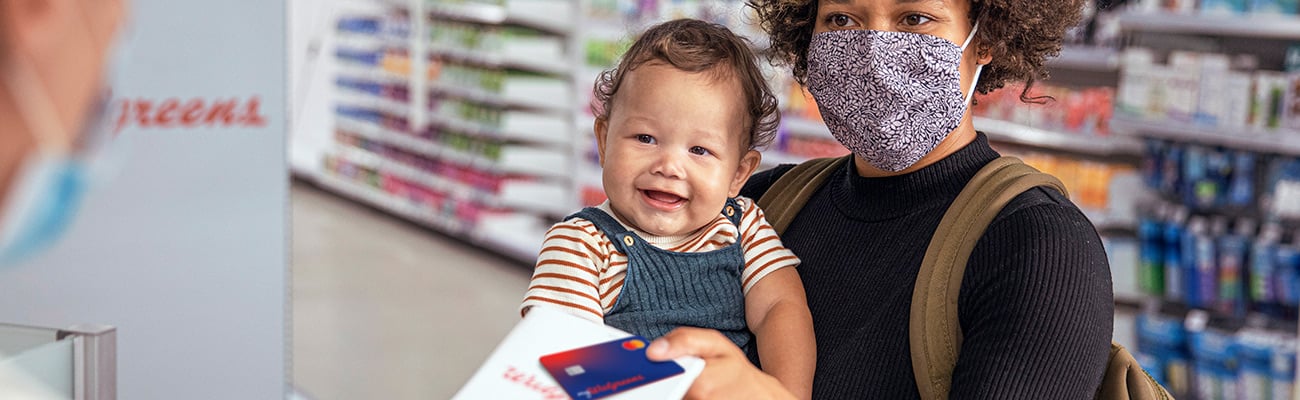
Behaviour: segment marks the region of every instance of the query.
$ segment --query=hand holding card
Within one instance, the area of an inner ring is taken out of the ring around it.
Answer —
[[[547,355],[540,358],[541,364],[572,398],[580,400],[590,400],[603,398],[684,373],[684,369],[675,362],[656,362],[648,360],[644,351],[649,341],[637,335],[608,342]]]
[[[538,306],[533,308],[527,315],[506,337],[487,360],[453,398],[453,400],[550,400],[565,399],[572,393],[556,381],[539,360],[543,356],[608,342],[619,338],[632,339],[629,333],[580,318],[549,307]],[[693,381],[703,371],[704,361],[694,357],[682,357],[671,363],[656,363],[678,368],[686,372],[650,380],[654,373],[644,373],[645,384],[632,391],[629,384],[610,385],[611,393],[605,395],[603,390],[593,390],[602,396],[616,395],[610,400],[675,400],[683,397]],[[640,361],[649,363],[643,348],[636,350]],[[587,397],[574,397],[579,400],[587,400]],[[593,371],[584,365],[584,371]]]

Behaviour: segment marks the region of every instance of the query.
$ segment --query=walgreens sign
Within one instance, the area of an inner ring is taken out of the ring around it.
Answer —
[[[261,96],[255,95],[244,98],[207,98],[199,97],[186,99],[176,98],[157,99],[137,98],[118,99],[113,108],[116,122],[113,135],[120,134],[125,128],[156,129],[193,128],[234,128],[267,127],[268,120],[261,108]]]

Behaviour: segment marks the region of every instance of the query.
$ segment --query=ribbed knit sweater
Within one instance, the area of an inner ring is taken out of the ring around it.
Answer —
[[[798,271],[803,280],[814,323],[818,354],[813,392],[816,399],[918,399],[910,356],[908,322],[912,291],[927,246],[947,207],[980,168],[999,156],[981,133],[975,142],[935,164],[903,176],[865,179],[856,173],[851,162],[813,195],[782,236],[782,241],[803,260]],[[950,394],[952,399],[1090,399],[1099,385],[1108,357],[1113,321],[1112,282],[1106,255],[1094,227],[1073,203],[1053,190],[1035,188],[1017,197],[999,213],[970,255],[959,296],[958,311],[963,340]],[[784,165],[752,176],[741,195],[757,199],[792,165]]]

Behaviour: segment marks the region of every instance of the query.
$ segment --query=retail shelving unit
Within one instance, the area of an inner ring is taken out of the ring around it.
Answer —
[[[532,263],[549,223],[578,206],[573,188],[573,91],[569,58],[572,40],[568,23],[574,12],[573,1],[539,0],[500,2],[418,0],[354,1],[368,6],[343,11],[337,25],[334,145],[321,160],[323,171],[315,178],[321,186],[403,218],[465,240],[523,262]]]
[[[1179,229],[1184,240],[1196,243],[1190,255],[1187,247],[1175,252],[1178,257],[1191,257],[1192,261],[1182,260],[1170,267],[1171,258],[1155,259],[1156,269],[1164,268],[1163,275],[1142,271],[1145,280],[1162,283],[1144,283],[1146,291],[1141,300],[1145,308],[1187,310],[1184,317],[1152,312],[1150,318],[1170,318],[1171,324],[1186,325],[1189,338],[1196,332],[1204,338],[1224,332],[1222,337],[1237,337],[1239,331],[1255,334],[1254,329],[1276,332],[1278,324],[1294,338],[1295,327],[1288,322],[1296,319],[1294,308],[1288,309],[1280,295],[1271,294],[1273,300],[1258,300],[1256,296],[1260,279],[1273,280],[1267,273],[1256,278],[1258,260],[1265,229],[1254,229],[1267,223],[1286,223],[1262,207],[1260,199],[1254,198],[1247,207],[1215,201],[1210,205],[1202,204],[1200,198],[1218,190],[1228,194],[1232,190],[1210,185],[1196,188],[1196,201],[1189,200],[1181,188],[1168,193],[1167,182],[1157,182],[1165,192],[1160,212],[1145,211],[1143,249],[1151,248],[1151,255],[1170,251],[1170,247],[1161,248],[1157,245],[1170,230]],[[1245,163],[1257,177],[1249,178],[1252,183],[1247,190],[1262,194],[1267,190],[1254,186],[1266,184],[1267,179],[1258,179],[1265,166],[1288,157],[1300,157],[1300,132],[1294,129],[1253,127],[1234,113],[1229,119],[1201,119],[1185,116],[1171,117],[1166,105],[1144,107],[1140,104],[1118,107],[1110,126],[1115,133],[1149,143],[1150,162],[1168,163],[1157,167],[1158,176],[1177,175],[1179,180],[1196,179],[1206,183],[1205,177],[1184,178],[1188,164],[1203,165],[1212,157],[1252,160]],[[1119,16],[1119,25],[1131,46],[1149,49],[1155,54],[1177,51],[1215,52],[1233,57],[1231,68],[1210,78],[1227,81],[1223,73],[1254,74],[1254,69],[1281,71],[1278,51],[1285,51],[1288,44],[1300,41],[1300,17],[1273,15],[1206,15],[1201,13],[1127,12]],[[1181,382],[1178,395],[1192,398],[1205,393],[1227,393],[1235,378],[1229,375],[1225,378],[1215,362],[1223,362],[1211,353],[1216,344],[1189,344],[1201,339],[1192,338],[1187,341],[1192,356],[1183,360],[1183,367],[1168,366],[1170,371],[1194,365],[1193,383]],[[1225,251],[1222,243],[1235,237],[1244,237],[1247,249],[1240,252]],[[1284,342],[1275,342],[1278,347],[1272,361],[1275,369],[1295,361],[1293,357],[1279,359]],[[1198,155],[1195,164],[1164,149],[1177,146],[1184,155],[1194,150]],[[1252,398],[1263,398],[1257,387],[1249,387],[1221,398],[1231,398],[1236,394],[1249,393]],[[1166,93],[1165,102],[1183,95],[1172,93],[1174,84],[1157,83]],[[1222,358],[1244,366],[1244,353]],[[1264,261],[1278,269],[1291,268],[1278,261]],[[1216,100],[1231,98],[1229,94],[1214,90]],[[1212,296],[1205,296],[1206,279],[1211,279]],[[1241,53],[1252,55],[1251,62],[1238,62]],[[1199,114],[1206,107],[1202,96],[1199,104],[1194,104]],[[1174,274],[1169,268],[1184,270],[1175,274],[1195,273],[1196,277]],[[1265,260],[1274,258],[1272,250],[1265,250]],[[1121,74],[1128,74],[1130,66],[1120,65]],[[1224,89],[1242,90],[1237,86],[1225,83]],[[1294,388],[1286,388],[1293,393],[1278,396],[1294,397]],[[1153,343],[1157,353],[1167,351]],[[1253,108],[1248,113],[1259,113],[1260,108]],[[1214,255],[1210,261],[1205,260],[1205,254]],[[1284,228],[1289,234],[1296,225]],[[1229,168],[1238,169],[1237,160]],[[1198,81],[1206,80],[1205,75],[1199,75]],[[1211,112],[1226,112],[1214,107]],[[1149,353],[1141,356],[1155,360]],[[1152,365],[1166,365],[1164,360]],[[1244,376],[1245,367],[1238,367]],[[1205,120],[1221,122],[1214,125]],[[1203,83],[1199,91],[1207,90]],[[1247,159],[1241,154],[1252,154]],[[1226,229],[1230,220],[1232,228]],[[1139,348],[1139,352],[1151,351]]]

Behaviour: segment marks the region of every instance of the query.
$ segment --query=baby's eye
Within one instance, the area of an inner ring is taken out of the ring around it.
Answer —
[[[932,19],[923,15],[919,14],[910,14],[904,17],[904,24],[908,26],[917,26],[922,25],[931,21]]]
[[[691,154],[700,155],[702,155],[700,156],[712,154],[709,150],[699,146],[695,146],[690,149]]]
[[[649,135],[645,134],[639,134],[634,137],[639,141],[639,142],[648,144],[652,144],[655,142],[655,138]]]
[[[831,27],[836,28],[845,28],[854,26],[855,22],[848,16],[844,14],[833,14],[827,17],[827,21]]]

